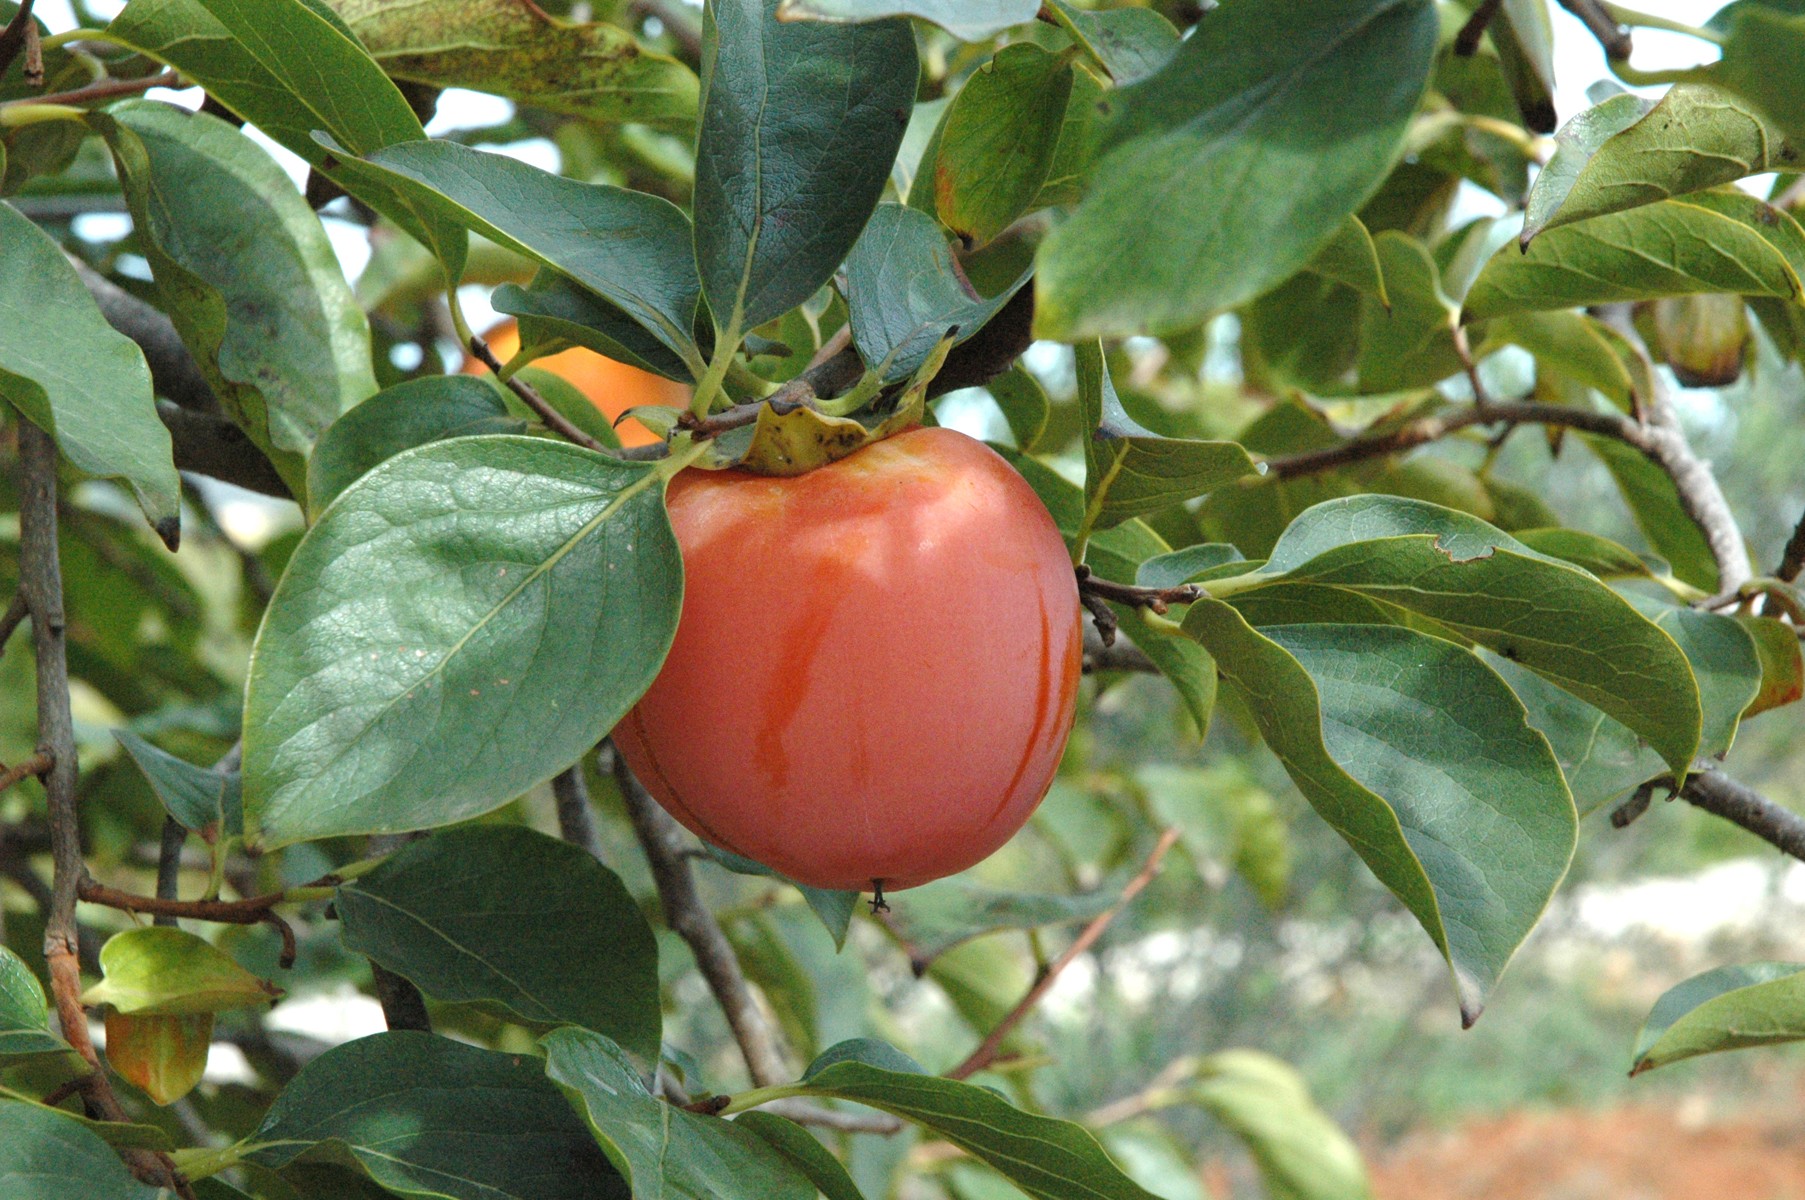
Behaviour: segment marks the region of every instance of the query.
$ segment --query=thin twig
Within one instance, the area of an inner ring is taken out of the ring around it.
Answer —
[[[605,859],[599,831],[583,772],[583,763],[580,761],[553,777],[552,784],[560,833],[564,840],[585,850],[598,860]]]
[[[1483,0],[1458,32],[1453,45],[1454,52],[1457,56],[1470,57],[1476,53],[1483,35],[1501,8],[1502,0]]]
[[[158,87],[179,87],[180,76],[176,73],[167,71],[154,76],[128,80],[108,80],[65,92],[47,94],[1,103],[0,109],[18,104],[42,105],[47,104],[75,105],[140,93]]]
[[[29,614],[29,607],[22,592],[16,593],[10,605],[0,620],[0,652],[3,652],[5,647],[18,627]]]
[[[189,831],[172,816],[166,816],[161,833],[157,864],[155,896],[161,900],[176,900],[178,896],[181,854]],[[173,927],[177,925],[177,915],[172,912],[160,912],[153,917],[153,923],[160,926]]]
[[[1776,577],[1788,583],[1796,582],[1802,570],[1805,570],[1805,514],[1801,516],[1795,528],[1784,548],[1781,561],[1776,571]],[[4,638],[0,638],[1,645]]]
[[[1138,874],[1126,885],[1116,903],[1088,923],[1070,946],[1043,971],[1019,1002],[1011,1009],[967,1058],[946,1073],[946,1077],[957,1080],[965,1079],[994,1063],[1005,1040],[1052,987],[1061,973],[1074,961],[1088,950],[1114,920],[1156,875],[1163,859],[1180,835],[1173,827],[1163,832]]]
[[[1603,48],[1608,59],[1618,62],[1629,60],[1633,48],[1630,34],[1617,23],[1597,0],[1559,0],[1560,5],[1578,18]]]
[[[518,397],[534,411],[549,428],[568,441],[593,451],[606,452],[609,448],[577,427],[560,413],[535,389],[516,376],[501,377],[502,363],[496,358],[484,339],[479,336],[471,336],[469,348],[472,354],[487,366]]]
[[[1805,817],[1770,800],[1748,787],[1716,770],[1699,770],[1690,775],[1678,796],[1697,807],[1739,826],[1796,859],[1805,860]]]
[[[712,914],[697,895],[678,825],[645,790],[617,752],[613,754],[613,772],[629,816],[647,859],[659,894],[667,926],[686,941],[703,976],[725,1016],[744,1057],[754,1086],[773,1086],[792,1078],[770,1023],[758,1007],[730,943]]]
[[[77,783],[77,748],[72,720],[65,636],[66,628],[57,525],[57,450],[54,440],[30,421],[18,422],[20,519],[19,550],[20,589],[30,605],[36,661],[36,697],[40,750],[53,758],[44,780],[52,839],[53,876],[50,903],[45,911],[45,952],[53,999],[64,1038],[93,1070],[82,1092],[91,1114],[112,1122],[126,1117],[91,1041],[81,995],[80,937],[76,919],[77,891],[86,870],[81,854]],[[122,1155],[139,1176],[191,1199],[191,1188],[166,1155],[127,1150]]]
[[[0,791],[4,791],[27,777],[40,776],[49,771],[54,764],[54,756],[47,752],[41,750],[9,768],[0,769]]]

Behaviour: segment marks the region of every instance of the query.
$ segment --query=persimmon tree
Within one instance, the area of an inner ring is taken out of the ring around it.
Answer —
[[[1123,1120],[1198,1105],[1245,1142],[1276,1197],[1363,1196],[1360,1160],[1286,1066],[1250,1047],[1154,1064],[1088,1118],[1042,1110],[1034,1006],[1148,888],[1205,894],[1233,873],[1281,904],[1272,815],[1209,770],[1101,783],[1087,764],[1093,714],[1137,672],[1170,682],[1178,740],[1221,758],[1266,753],[1447,960],[1450,1015],[1472,1025],[1567,873],[1578,840],[1672,795],[1805,859],[1805,820],[1735,781],[1729,755],[1741,720],[1799,699],[1805,523],[1786,547],[1752,546],[1676,414],[1675,387],[1721,385],[1804,352],[1805,14],[1787,0],[1739,0],[1699,29],[1592,0],[1567,0],[1622,83],[1557,114],[1546,0],[1104,3],[1022,0],[603,0],[551,15],[524,0],[138,0],[70,29],[0,2],[0,376],[7,470],[0,710],[0,870],[11,885],[0,965],[0,1193],[8,1197],[772,1197],[994,1194],[998,1178],[1035,1197],[1147,1197],[1149,1182],[1111,1156]],[[1629,1055],[1634,1070],[1805,1033],[1801,967],[1751,962],[1675,983]],[[1601,460],[1644,541],[1627,549],[1506,475],[1504,446]],[[622,449],[604,396],[534,363],[581,347],[685,388],[690,403],[631,410],[658,438]],[[270,1004],[338,982],[376,995],[389,1031],[327,1045],[266,1024]],[[865,981],[904,966],[958,1016],[930,1035],[893,1021]],[[251,545],[221,512],[226,483],[271,497],[299,531]],[[510,100],[502,123],[426,136],[447,88]],[[1691,34],[1701,66],[1659,74],[1635,66],[1636,26]],[[993,860],[949,879],[1029,819],[1077,711],[1054,801]],[[245,1054],[244,1079],[198,1090],[211,1045]],[[516,322],[500,355],[467,316],[479,298]],[[992,449],[950,430],[951,407],[994,415]],[[353,288],[326,228],[372,252]]]

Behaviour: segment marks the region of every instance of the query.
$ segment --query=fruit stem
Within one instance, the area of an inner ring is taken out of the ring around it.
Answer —
[[[718,336],[713,354],[691,400],[690,411],[697,419],[705,418],[709,414],[738,351],[741,335],[736,322]]]

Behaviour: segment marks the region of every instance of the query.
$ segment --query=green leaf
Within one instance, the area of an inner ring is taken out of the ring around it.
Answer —
[[[1033,451],[1046,429],[1052,407],[1044,389],[1036,378],[1017,363],[1008,370],[985,385],[1006,418],[1018,449],[1024,453]]]
[[[1176,28],[1164,16],[1150,8],[1129,7],[1093,11],[1079,8],[1064,0],[1051,0],[1049,6],[1053,17],[1093,59],[1105,68],[1117,87],[1132,84],[1159,72],[1177,51],[1181,38]]]
[[[1460,372],[1463,366],[1454,339],[1458,306],[1444,293],[1438,268],[1422,242],[1396,231],[1383,231],[1375,240],[1390,302],[1389,307],[1370,300],[1363,307],[1358,364],[1360,389],[1369,392],[1392,392],[1430,385]]]
[[[1132,421],[1119,402],[1099,345],[1091,343],[1077,347],[1078,398],[1084,415],[1083,429],[1096,431],[1084,438],[1086,465],[1085,504],[1092,528],[1108,528],[1130,518],[1155,512],[1209,492],[1255,471],[1253,461],[1238,442],[1161,438]]]
[[[661,1038],[656,945],[644,916],[618,877],[581,848],[518,826],[480,825],[442,832],[408,845],[377,868],[336,889],[336,902],[346,946],[406,978],[436,1000],[478,1002],[508,1018],[542,1028],[571,1022],[607,1035],[650,1061],[656,1061]],[[518,900],[521,879],[532,879],[534,902],[523,909]]]
[[[607,356],[673,380],[690,381],[692,374],[686,362],[619,307],[557,272],[542,268],[525,288],[510,283],[497,288],[490,296],[491,304],[500,312],[516,316],[523,348],[561,348],[566,344],[580,345]]]
[[[78,1195],[83,1200],[156,1200],[168,1194],[135,1181],[114,1149],[79,1122],[50,1109],[29,1104],[0,1102],[0,1192],[10,1200],[67,1200]]]
[[[865,1200],[842,1163],[803,1127],[776,1114],[755,1110],[741,1114],[733,1122],[735,1126],[764,1140],[812,1182],[826,1200]]]
[[[1699,753],[1722,759],[1733,745],[1742,715],[1760,692],[1762,675],[1760,659],[1751,634],[1734,617],[1696,610],[1681,604],[1630,594],[1631,603],[1680,645],[1698,687],[1703,718]]]
[[[66,1042],[48,1031],[47,1005],[41,984],[19,955],[0,945],[0,1058],[62,1052],[71,1049]]]
[[[320,221],[275,160],[246,135],[216,117],[150,101],[125,101],[89,118],[113,149],[142,250],[149,260],[163,304],[231,417],[275,464],[296,497],[305,497],[306,458],[318,437],[338,416],[375,392],[368,322],[346,281]]]
[[[526,432],[526,422],[511,416],[499,391],[485,379],[465,375],[428,377],[405,381],[379,393],[339,418],[321,437],[308,464],[308,493],[313,510],[320,512],[357,479],[395,455],[417,446],[464,436]]]
[[[1723,90],[1705,84],[1678,84],[1656,103],[1629,93],[1618,94],[1571,119],[1556,136],[1556,152],[1529,191],[1521,240],[1525,245],[1545,229],[1718,186],[1763,171],[1792,169],[1800,157],[1760,113]]]
[[[1671,476],[1635,449],[1616,440],[1598,435],[1580,434],[1580,441],[1606,465],[1620,492],[1632,517],[1656,554],[1670,562],[1675,578],[1709,594],[1717,591],[1718,569],[1705,535],[1684,509]]]
[[[1545,0],[1504,0],[1503,8],[1488,29],[1513,96],[1526,126],[1538,132],[1551,132],[1555,129],[1553,46],[1553,30]]]
[[[1743,1048],[1780,1044],[1805,1039],[1805,965],[1779,962],[1757,962],[1718,968],[1693,977],[1667,991],[1656,1002],[1637,1035],[1631,1075],[1699,1055]]]
[[[307,1064],[272,1103],[259,1128],[237,1147],[244,1160],[278,1169],[323,1143],[340,1148],[377,1183],[398,1194],[471,1200],[624,1200],[627,1191],[581,1122],[543,1072],[543,1063],[531,1055],[497,1053],[420,1032],[389,1032],[338,1045]]]
[[[984,41],[1012,26],[1033,20],[1038,7],[1036,0],[782,0],[777,9],[778,21],[813,20],[843,22],[864,22],[895,16],[912,16],[933,22],[964,41]]]
[[[742,333],[782,314],[810,297],[837,269],[873,212],[889,174],[914,101],[918,69],[913,33],[907,21],[897,19],[854,25],[777,21],[775,0],[717,0],[705,8],[701,117],[694,189],[695,257],[717,328]]]
[[[954,345],[977,333],[1028,280],[1025,275],[994,298],[977,298],[970,293],[957,272],[951,248],[937,222],[922,212],[896,204],[880,204],[852,249],[845,264],[846,295],[854,343],[869,368],[880,373],[886,384],[914,375],[949,331],[956,330]]]
[[[235,113],[399,223],[408,234],[438,253],[452,281],[462,270],[467,241],[461,227],[425,219],[379,180],[349,178],[312,134],[322,129],[340,144],[360,154],[394,142],[424,138],[424,130],[396,87],[369,57],[332,10],[314,0],[137,0],[107,27],[108,37],[181,71]]]
[[[1103,84],[1088,70],[1074,70],[1072,87],[1057,143],[1041,191],[1032,201],[1030,208],[1069,207],[1080,200],[1094,161],[1103,131]],[[924,182],[910,193],[910,206],[933,212],[932,184]],[[1116,13],[1142,13],[1150,10],[1126,9]],[[931,167],[932,158],[924,154],[924,167]],[[936,147],[929,147],[929,153],[937,153]]]
[[[694,126],[699,85],[694,74],[678,60],[646,50],[624,29],[597,21],[565,21],[513,0],[329,0],[389,76],[440,87],[462,87],[495,94],[533,107],[608,123],[629,122],[686,132]]]
[[[1311,273],[1336,282],[1377,300],[1384,306],[1390,303],[1378,248],[1373,237],[1357,216],[1349,215],[1330,239],[1309,263],[1306,269]]]
[[[84,1006],[107,1004],[124,1014],[165,1015],[210,1014],[269,1003],[281,991],[248,972],[226,953],[196,935],[173,927],[141,926],[113,935],[100,950],[103,979],[81,995]]]
[[[1451,965],[1464,1025],[1474,1023],[1488,994],[1564,875],[1574,846],[1577,817],[1566,785],[1546,741],[1530,727],[1503,681],[1462,648],[1411,630],[1379,625],[1295,625],[1257,631],[1229,606],[1208,598],[1191,606],[1183,628],[1209,650],[1301,792],[1421,923]]]
[[[938,216],[968,245],[988,243],[1028,210],[1049,175],[1073,86],[1073,69],[1064,58],[1025,42],[1005,46],[967,79],[945,115],[932,168]]]
[[[1419,0],[1345,0],[1301,6],[1285,0],[1241,0],[1209,14],[1159,73],[1114,94],[1117,109],[1085,201],[1041,246],[1036,332],[1056,340],[1180,331],[1261,294],[1306,266],[1386,178],[1427,81],[1439,31],[1433,5]]]
[[[1668,200],[1546,231],[1523,251],[1506,246],[1484,267],[1466,299],[1463,320],[1470,322],[1505,314],[1713,292],[1798,299],[1802,294],[1798,271],[1773,239],[1786,231],[1771,228],[1789,217],[1751,197],[1728,205],[1695,196],[1682,200]]]
[[[1291,386],[1316,394],[1336,391],[1355,364],[1360,345],[1362,301],[1358,292],[1306,269],[1239,310],[1243,364],[1249,383],[1277,393]]]
[[[401,144],[340,167],[351,178],[374,177],[406,196],[432,219],[459,224],[566,275],[618,307],[700,375],[700,357],[693,330],[699,286],[690,253],[691,225],[680,209],[666,200],[633,190],[566,179],[506,155],[481,152],[449,141]]]
[[[1562,310],[1558,311],[1516,313],[1487,322],[1484,342],[1476,353],[1481,359],[1502,344],[1516,344],[1536,357],[1538,370],[1550,366],[1558,373],[1602,393],[1617,407],[1627,411],[1653,394],[1653,383],[1646,360],[1615,330],[1588,314]]]
[[[1365,1200],[1371,1194],[1364,1166],[1355,1143],[1315,1104],[1301,1075],[1284,1062],[1258,1051],[1241,1049],[1216,1053],[1199,1062],[1194,1093],[1200,1105],[1244,1142],[1258,1167],[1272,1200]]]
[[[1104,883],[1089,891],[1072,894],[1025,892],[1001,889],[961,875],[935,881],[910,891],[906,903],[894,905],[885,923],[905,944],[918,971],[952,948],[985,934],[1001,930],[1028,930],[1092,919],[1116,903],[1122,887]]]
[[[1805,90],[1800,87],[1799,63],[1805,58],[1805,12],[1799,12],[1794,6],[1744,2],[1727,6],[1713,18],[1713,25],[1725,32],[1720,61],[1703,72],[1713,82],[1752,101],[1796,142],[1805,139]]]
[[[1678,773],[1685,774],[1698,747],[1701,717],[1698,694],[1681,647],[1619,596],[1583,570],[1539,554],[1478,519],[1433,504],[1393,497],[1363,496],[1320,503],[1294,521],[1259,574],[1292,583],[1314,583],[1347,589],[1425,616],[1534,671],[1625,723],[1645,738]]]
[[[861,893],[818,888],[795,882],[761,863],[704,841],[703,847],[711,858],[725,868],[738,874],[778,879],[795,886],[833,939],[836,950],[843,948],[852,916],[861,898]]]
[[[1571,563],[1603,580],[1630,578],[1648,579],[1653,577],[1650,567],[1637,555],[1617,543],[1586,531],[1562,527],[1549,527],[1519,530],[1514,534],[1524,545],[1541,554]]]
[[[1140,564],[1134,579],[1135,584],[1142,587],[1165,588],[1251,569],[1238,549],[1225,543],[1202,543],[1152,557]]]
[[[833,1046],[812,1064],[795,1089],[806,1094],[850,1100],[885,1111],[930,1130],[992,1167],[1032,1197],[1054,1200],[1080,1196],[1101,1200],[1153,1200],[1153,1196],[1124,1175],[1089,1130],[1077,1124],[1022,1111],[988,1088],[921,1073],[919,1066],[884,1043],[861,1039]]]
[[[681,561],[663,504],[663,476],[656,464],[622,462],[551,440],[496,436],[438,442],[392,458],[341,494],[297,547],[271,602],[255,647],[247,689],[243,772],[248,839],[266,848],[343,833],[411,830],[447,824],[493,809],[578,759],[616,722],[650,685],[674,635],[681,595]]]
[[[148,366],[137,346],[107,323],[57,243],[9,204],[0,205],[0,355],[0,396],[56,440],[60,452],[81,471],[126,482],[158,534],[171,546],[179,536],[179,486],[169,434],[157,417]]]
[[[1751,636],[1761,665],[1761,685],[1756,696],[1743,713],[1744,718],[1795,702],[1805,694],[1805,660],[1794,626],[1770,617],[1737,616],[1736,619]]]
[[[240,773],[193,765],[159,748],[126,729],[115,729],[112,734],[146,778],[168,814],[187,830],[200,834],[212,843],[220,836],[242,836],[243,826]]]
[[[815,1184],[767,1142],[731,1122],[683,1111],[652,1096],[618,1046],[590,1031],[565,1026],[540,1040],[546,1054],[545,1070],[583,1114],[606,1156],[630,1185],[635,1199],[709,1200],[721,1196],[743,1195],[778,1200],[814,1200]]]

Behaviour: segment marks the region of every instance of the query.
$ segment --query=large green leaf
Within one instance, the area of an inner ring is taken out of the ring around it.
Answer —
[[[1637,1036],[1631,1075],[1701,1054],[1805,1040],[1805,965],[1779,962],[1758,962],[1718,968],[1693,977],[1667,991],[1655,1003]]]
[[[919,72],[913,34],[907,20],[893,19],[853,25],[777,21],[777,0],[717,0],[705,9],[701,112],[694,194],[695,256],[717,328],[746,331],[784,313],[812,295],[833,274],[860,234],[883,191],[913,104]]]
[[[1344,285],[1385,304],[1390,305],[1378,248],[1371,233],[1357,216],[1350,215],[1342,223],[1334,235],[1309,263],[1306,269],[1311,273]]]
[[[1593,576],[1567,563],[1540,554],[1477,518],[1426,502],[1383,496],[1359,496],[1320,503],[1293,522],[1256,578],[1342,588],[1420,614],[1540,674],[1623,722],[1642,736],[1679,774],[1687,771],[1698,746],[1702,719],[1698,690],[1683,652],[1674,640]]]
[[[558,272],[542,268],[525,288],[511,283],[496,288],[489,299],[497,311],[517,316],[522,348],[550,347],[552,352],[568,343],[583,346],[605,355],[674,380],[690,381],[693,373],[687,363],[626,312]]]
[[[597,21],[564,21],[516,0],[328,0],[380,65],[393,77],[443,87],[463,87],[496,94],[539,108],[605,122],[627,122],[686,130],[694,125],[699,85],[693,72],[675,59],[645,50],[625,29]]]
[[[276,466],[297,497],[305,497],[306,458],[318,437],[338,416],[375,392],[368,321],[351,292],[320,221],[273,157],[223,119],[140,99],[117,104],[92,119],[113,149],[143,252],[149,259],[163,303],[228,412]]]
[[[186,1016],[263,1006],[280,994],[278,989],[249,973],[226,953],[192,933],[170,926],[141,926],[113,935],[101,949],[100,960],[104,978],[81,995],[84,1005],[111,1005],[118,1013],[154,1016]]]
[[[1155,1200],[1150,1194],[1122,1173],[1089,1130],[1077,1124],[1025,1112],[987,1088],[922,1073],[919,1065],[884,1043],[859,1038],[830,1048],[812,1064],[795,1089],[801,1093],[853,1101],[882,1110],[933,1131],[993,1168],[1031,1196],[1043,1200],[1083,1197],[1093,1200]]]
[[[84,472],[125,481],[163,540],[173,545],[179,534],[179,486],[169,434],[157,417],[149,370],[138,347],[108,324],[57,243],[10,204],[0,203],[0,397],[54,438],[63,456]]]
[[[1364,1200],[1371,1195],[1365,1169],[1355,1143],[1315,1104],[1301,1075],[1284,1062],[1254,1050],[1229,1050],[1206,1057],[1198,1065],[1194,1095],[1199,1103],[1246,1144],[1260,1171],[1272,1200]]]
[[[63,1040],[49,1033],[46,1001],[41,984],[28,966],[12,950],[0,945],[0,1058],[67,1051],[71,1048]]]
[[[426,220],[378,180],[352,180],[337,170],[335,158],[312,134],[320,129],[356,154],[396,142],[424,138],[423,127],[399,91],[368,55],[334,12],[318,0],[135,0],[107,27],[108,36],[175,68],[278,143],[347,186],[439,255],[453,281],[462,269],[467,241],[460,226]]]
[[[845,265],[847,301],[854,342],[864,361],[888,383],[907,379],[926,361],[949,331],[956,329],[955,344],[977,333],[1028,279],[1025,275],[995,297],[975,298],[961,281],[945,234],[931,216],[898,204],[880,204],[850,253]]]
[[[1371,299],[1364,304],[1357,363],[1360,389],[1369,392],[1391,392],[1430,385],[1460,372],[1463,364],[1454,340],[1458,307],[1444,292],[1440,273],[1427,248],[1418,240],[1397,231],[1384,231],[1374,239],[1389,301],[1387,305]]]
[[[1577,818],[1569,792],[1546,740],[1531,727],[1504,682],[1461,647],[1408,629],[1376,625],[1291,625],[1257,631],[1229,605],[1207,599],[1193,605],[1182,624],[1210,652],[1301,792],[1421,922],[1451,966],[1464,1023],[1477,1020],[1489,992],[1563,877],[1574,845]]]
[[[468,1200],[624,1200],[627,1190],[534,1056],[492,1052],[420,1032],[389,1032],[339,1045],[310,1062],[279,1094],[257,1129],[237,1147],[243,1159],[278,1169],[323,1144],[342,1149],[380,1185],[403,1195]]]
[[[1176,54],[1181,39],[1177,30],[1166,18],[1152,8],[1128,7],[1087,11],[1064,0],[1053,0],[1047,5],[1052,16],[1086,52],[1105,68],[1117,86],[1125,86],[1155,74]]]
[[[409,845],[374,870],[337,888],[336,901],[345,945],[414,982],[426,995],[446,1001],[475,1001],[536,1027],[573,1023],[603,1033],[652,1062],[657,1058],[661,1034],[656,945],[644,916],[620,879],[584,849],[521,827],[481,825],[446,831]],[[521,879],[532,879],[534,903],[524,909],[518,903]]]
[[[1463,320],[1472,321],[1510,313],[1716,292],[1798,299],[1802,295],[1799,271],[1775,239],[1788,231],[1775,227],[1792,219],[1751,197],[1724,205],[1698,196],[1649,204],[1546,231],[1521,252],[1514,245],[1500,250],[1483,269],[1466,298]]]
[[[603,1151],[630,1185],[634,1200],[711,1200],[724,1196],[754,1196],[770,1200],[814,1200],[815,1184],[767,1142],[731,1122],[686,1112],[652,1096],[620,1048],[598,1033],[567,1026],[549,1034],[540,1042],[546,1051],[545,1074],[562,1087],[583,1114]]]
[[[945,115],[931,168],[938,215],[968,246],[992,240],[1031,207],[1049,174],[1073,89],[1073,69],[1065,59],[1028,42],[1005,46],[966,80]]]
[[[1085,504],[1092,528],[1109,528],[1129,519],[1164,509],[1209,492],[1255,471],[1247,451],[1237,442],[1163,438],[1136,424],[1121,407],[1099,345],[1091,342],[1077,348],[1078,395],[1086,431],[1094,431],[1083,439],[1086,462]]]
[[[776,11],[781,21],[806,20],[862,22],[897,16],[912,16],[931,21],[964,40],[979,41],[990,38],[1012,26],[1033,20],[1038,9],[1037,0],[781,0]]]
[[[1762,171],[1791,169],[1799,157],[1760,113],[1728,93],[1709,85],[1677,84],[1656,102],[1628,93],[1616,95],[1571,119],[1556,136],[1556,151],[1529,191],[1521,240],[1525,243],[1549,228],[1710,188]]]
[[[212,842],[221,835],[238,836],[242,834],[241,778],[238,772],[201,767],[169,754],[127,729],[115,729],[112,734],[150,784],[167,813],[188,831],[200,833]]]
[[[826,1200],[865,1200],[843,1164],[815,1136],[796,1123],[771,1113],[755,1110],[739,1115],[734,1122],[736,1128],[751,1133],[767,1142],[813,1183]]]
[[[134,1180],[117,1153],[102,1139],[79,1122],[53,1110],[32,1104],[0,1102],[0,1194],[11,1200],[156,1200],[169,1194]]]
[[[341,167],[352,178],[378,177],[431,217],[460,224],[564,274],[616,305],[699,373],[700,365],[693,329],[699,286],[690,253],[691,226],[681,210],[666,200],[629,189],[566,179],[506,155],[481,152],[449,141],[401,144]]]
[[[308,494],[315,511],[321,511],[357,479],[396,454],[423,444],[464,436],[526,432],[526,422],[511,416],[499,390],[487,380],[467,375],[427,377],[405,381],[375,395],[340,418],[321,437],[308,464]]]
[[[674,634],[681,594],[681,562],[663,505],[663,476],[655,464],[625,463],[551,440],[497,436],[438,442],[395,457],[365,476],[333,502],[296,550],[271,602],[253,653],[246,700],[244,778],[247,838],[266,847],[342,833],[410,830],[447,824],[491,809],[562,769],[596,743],[650,685]]]
[[[1174,332],[1196,326],[1213,313],[1245,302],[1302,269],[1383,181],[1397,154],[1428,77],[1439,30],[1433,5],[1420,0],[1335,0],[1302,6],[1287,0],[1238,0],[1203,19],[1161,72],[1116,93],[1107,154],[1096,164],[1088,196],[1041,247],[1036,330],[1043,336],[1070,341],[1092,336]]]
[[[1618,407],[1627,411],[1652,395],[1653,383],[1648,362],[1616,330],[1587,314],[1565,310],[1516,313],[1489,321],[1485,327],[1485,341],[1476,352],[1481,358],[1503,343],[1515,344],[1536,356],[1538,371],[1551,367],[1555,372],[1602,393]]]
[[[1746,0],[1727,6],[1712,18],[1711,24],[1725,34],[1720,61],[1705,72],[1713,82],[1754,102],[1796,142],[1805,139],[1805,92],[1799,64],[1805,60],[1805,13],[1795,5],[1761,0]]]

